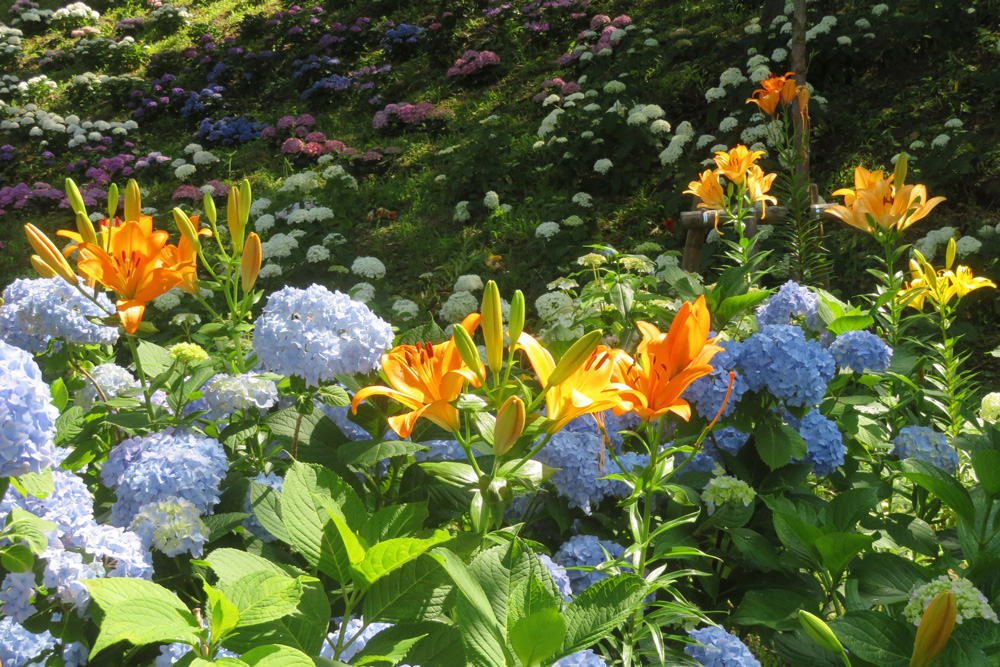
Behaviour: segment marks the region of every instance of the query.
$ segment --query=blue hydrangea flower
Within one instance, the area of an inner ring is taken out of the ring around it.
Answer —
[[[836,338],[829,348],[830,352],[840,369],[862,373],[866,369],[880,372],[887,370],[890,364],[893,351],[888,345],[877,336],[866,331],[847,331]]]
[[[37,611],[31,603],[37,585],[34,572],[30,571],[17,573],[12,572],[7,574],[0,585],[0,611],[5,616],[12,617],[21,623]]]
[[[124,441],[111,450],[101,475],[105,484],[116,490],[117,499],[112,507],[110,520],[113,525],[124,526],[130,524],[142,506],[169,497],[183,498],[194,504],[200,514],[208,514],[219,500],[219,484],[228,472],[228,461],[222,445],[216,440],[183,430],[167,429],[149,435]]]
[[[591,649],[587,649],[565,657],[552,664],[552,667],[607,667],[607,664],[601,656],[597,654]]]
[[[796,429],[806,442],[807,446],[807,455],[798,462],[813,463],[813,473],[818,476],[825,476],[830,474],[839,466],[843,464],[846,451],[842,435],[835,423],[820,413],[817,409],[813,409],[800,420],[795,419],[792,415],[786,415],[786,419],[791,426]]]
[[[109,400],[121,395],[130,389],[138,389],[141,385],[127,369],[112,363],[106,363],[96,366],[91,370],[90,375],[103,392],[105,398]],[[88,379],[86,384],[75,394],[76,403],[85,410],[89,410],[95,402],[102,400],[95,386]]]
[[[710,363],[714,368],[713,372],[692,382],[682,396],[687,399],[699,415],[708,420],[714,419],[723,405],[729,386],[729,371],[737,371],[733,384],[729,400],[722,412],[723,417],[730,415],[736,408],[743,394],[750,388],[737,367],[741,347],[740,343],[733,341],[719,341],[718,343],[724,350],[713,357]]]
[[[568,572],[565,568],[554,562],[547,554],[537,554],[539,561],[545,566],[563,597],[564,602],[568,602],[572,601],[573,595]]]
[[[340,662],[349,662],[355,655],[361,651],[374,636],[383,630],[393,626],[388,623],[372,623],[365,627],[362,619],[352,618],[347,621],[343,641],[346,646],[338,658]],[[334,649],[340,636],[342,618],[334,619],[335,630],[329,634],[320,651],[320,657],[334,659]]]
[[[152,558],[148,549],[144,546],[141,538],[134,532],[118,527],[93,523],[78,532],[74,540],[74,546],[78,546],[96,558],[113,562],[113,567],[108,573],[107,577],[127,577],[151,580],[153,572]]]
[[[277,385],[274,381],[261,378],[251,373],[232,376],[221,374],[216,375],[205,384],[202,390],[203,396],[210,410],[208,418],[217,420],[227,418],[235,412],[245,412],[252,407],[263,410],[274,406],[278,399]]]
[[[81,642],[71,642],[73,643],[63,645],[62,655],[64,663],[64,667],[80,667],[88,663],[89,649]]]
[[[70,343],[113,345],[119,338],[117,326],[111,327],[92,323],[87,317],[103,317],[115,311],[110,299],[102,292],[96,294],[96,299],[106,310],[102,310],[61,277],[16,280],[3,290],[3,307],[0,311],[0,340],[32,352],[43,352],[51,339],[60,339]],[[84,287],[93,297],[95,290]]]
[[[247,530],[260,539],[265,542],[272,542],[275,538],[262,526],[260,522],[254,514],[251,504],[250,490],[248,489],[247,495],[245,499],[244,508],[245,512],[252,515],[244,521],[243,525]],[[253,482],[268,486],[280,493],[283,488],[284,478],[272,472],[265,474],[259,474],[251,480]]]
[[[332,292],[318,284],[305,289],[287,287],[271,294],[261,315],[255,322],[254,350],[265,369],[285,375],[302,377],[310,385],[316,385],[321,381],[332,381],[337,373],[353,374],[369,372],[377,367],[382,353],[391,347],[393,339],[391,325],[375,315],[367,306],[339,292]]]
[[[22,667],[45,651],[54,647],[57,642],[47,630],[39,634],[31,633],[12,617],[0,618],[0,663],[6,667]]]
[[[827,384],[835,374],[835,362],[829,352],[818,342],[806,340],[803,332],[798,326],[784,325],[770,325],[763,328],[744,342],[739,354],[739,365],[743,368],[748,387],[753,391],[767,389],[776,397],[793,406],[812,406],[818,404],[824,396]]]
[[[567,569],[573,595],[578,595],[595,583],[610,576],[607,572],[574,570],[570,568],[585,566],[596,566],[607,561],[621,557],[625,551],[624,547],[613,542],[603,540],[591,535],[578,535],[572,537],[560,547],[553,557],[555,562]]]
[[[155,667],[170,667],[193,650],[190,645],[182,643],[173,643],[160,647],[161,654],[156,658]],[[220,646],[216,651],[215,658],[239,658],[239,655]]]
[[[702,451],[696,453],[685,469],[686,472],[713,472],[717,463],[721,465],[723,461],[720,450],[735,456],[747,442],[749,437],[747,434],[732,427],[726,427],[721,429],[713,429],[702,443]],[[675,465],[679,465],[688,458],[686,454],[679,453],[675,455]]]
[[[141,539],[146,549],[154,547],[168,556],[176,556],[186,551],[196,558],[200,558],[209,532],[200,517],[198,508],[187,499],[167,497],[147,504],[141,507],[132,522],[131,528]]]
[[[718,627],[711,626],[701,629],[690,631],[689,636],[700,644],[688,644],[685,648],[685,653],[693,658],[705,667],[761,667],[761,663],[752,655],[747,647],[734,635]]]
[[[350,410],[350,406],[336,407],[330,406],[318,400],[315,403],[315,407],[320,410],[337,425],[343,434],[353,441],[369,440],[372,439],[372,435],[359,425],[349,419]],[[398,440],[398,436],[392,429],[388,429],[382,436],[382,440]],[[353,398],[353,393],[349,392],[347,394]]]
[[[818,313],[818,296],[806,287],[800,285],[793,281],[788,281],[769,299],[757,309],[757,318],[760,328],[769,325],[788,325],[793,323],[793,319],[799,317],[803,318],[807,328],[813,331],[821,331],[824,327]]]
[[[97,560],[87,564],[79,553],[50,547],[41,555],[46,561],[43,578],[43,585],[58,596],[62,602],[74,606],[80,615],[84,613],[91,597],[83,580],[105,577],[106,571]]]
[[[897,455],[900,459],[913,458],[930,463],[950,474],[955,474],[959,461],[956,449],[948,443],[946,435],[938,432],[931,428],[920,426],[903,427],[893,442],[894,446],[890,454]]]
[[[52,403],[50,388],[44,381],[37,365],[29,353],[0,340],[0,477],[17,476],[28,472],[39,473],[56,463],[57,453],[54,446],[55,422],[60,413]]]
[[[432,440],[416,443],[422,446],[428,447],[428,451],[418,451],[413,454],[414,458],[417,462],[430,461],[466,461],[467,457],[464,450],[456,440]],[[473,448],[473,454],[478,457],[483,454]]]

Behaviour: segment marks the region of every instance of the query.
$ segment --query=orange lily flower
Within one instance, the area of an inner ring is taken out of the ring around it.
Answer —
[[[382,356],[381,360],[383,372],[390,386],[374,386],[366,387],[357,392],[352,402],[352,412],[356,413],[358,405],[369,396],[382,395],[395,399],[412,411],[389,417],[389,425],[402,439],[410,435],[418,419],[424,417],[445,429],[454,432],[460,427],[460,412],[450,403],[458,398],[467,382],[479,387],[479,378],[462,360],[453,336],[449,341],[435,345],[430,343],[398,346]],[[472,313],[460,325],[471,333],[479,324],[480,316]]]
[[[924,185],[905,185],[898,189],[892,185],[893,175],[885,179],[882,171],[870,172],[859,166],[855,172],[855,189],[853,193],[846,189],[837,190],[834,195],[845,195],[845,204],[831,207],[828,211],[850,225],[869,233],[875,232],[868,218],[870,216],[882,230],[895,229],[901,232],[927,215],[941,202],[946,200],[943,196],[929,199]]]
[[[717,172],[735,184],[741,186],[747,173],[757,160],[765,154],[763,151],[750,151],[746,146],[738,145],[728,152],[720,151],[715,153],[715,161],[717,165]]]
[[[638,363],[622,351],[615,351],[616,386],[620,388],[621,399],[632,404],[631,410],[646,422],[652,422],[671,412],[688,421],[691,415],[690,404],[680,396],[692,382],[712,372],[713,368],[710,364],[712,357],[723,349],[707,337],[711,326],[711,316],[703,295],[694,304],[684,303],[672,322],[668,332],[662,333],[652,324],[645,322],[637,323],[643,338],[637,349]]]
[[[162,259],[165,265],[178,271],[182,277],[182,281],[178,286],[188,294],[196,295],[200,292],[200,288],[197,284],[197,249],[186,236],[182,235],[177,245],[167,245],[163,248]],[[211,236],[212,232],[208,229],[201,229],[197,232],[199,236]],[[198,224],[199,216],[192,216],[190,220],[196,230]]]
[[[184,279],[180,271],[164,265],[161,254],[169,236],[165,230],[152,231],[151,219],[148,225],[141,221],[129,221],[118,227],[109,227],[101,232],[106,234],[107,247],[84,242],[76,246],[79,252],[78,271],[85,277],[100,283],[118,294],[117,309],[124,327],[128,333],[135,333],[142,319],[146,303],[180,284]]]
[[[545,395],[548,422],[546,430],[550,433],[556,433],[572,420],[586,414],[592,414],[609,409],[620,410],[619,414],[628,410],[630,404],[622,400],[617,387],[613,385],[615,361],[611,351],[599,344],[586,362],[582,364],[564,381],[549,388]],[[550,353],[535,339],[523,332],[518,339],[517,348],[524,350],[543,388],[548,385],[548,381],[556,365]]]
[[[796,85],[793,72],[789,72],[782,76],[772,74],[766,79],[761,82],[762,88],[754,91],[751,98],[746,102],[757,104],[761,112],[765,113],[770,116],[775,116],[778,103],[788,106],[797,98],[800,104],[801,110],[804,115],[808,115],[808,104],[809,94],[806,87]]]
[[[718,172],[713,170],[706,170],[700,174],[699,180],[690,182],[688,188],[683,194],[692,194],[698,197],[702,200],[697,206],[700,208],[719,209],[725,208],[725,199]]]
[[[766,217],[766,202],[769,201],[776,206],[777,202],[775,197],[766,194],[770,189],[777,175],[774,173],[765,175],[762,169],[757,165],[753,165],[749,170],[747,176],[747,191],[752,201],[757,201],[761,202],[764,208],[762,217]]]

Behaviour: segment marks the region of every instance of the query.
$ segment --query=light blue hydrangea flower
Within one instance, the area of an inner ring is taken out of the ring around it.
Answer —
[[[752,655],[747,647],[734,635],[718,627],[711,626],[701,629],[690,631],[689,636],[700,644],[688,644],[685,648],[685,653],[693,658],[705,667],[761,667],[761,663]]]
[[[820,332],[823,328],[823,324],[818,314],[818,296],[806,287],[800,285],[793,281],[788,281],[769,299],[757,309],[757,320],[760,327],[768,325],[787,325],[792,324],[794,319],[802,317],[808,329]]]
[[[17,573],[12,572],[7,574],[0,585],[0,613],[22,622],[37,611],[31,603],[35,593],[35,589],[37,585],[34,572],[30,571]]]
[[[64,644],[62,654],[64,663],[64,667],[80,667],[88,663],[89,649],[81,642],[73,642],[68,644]]]
[[[947,437],[931,428],[920,426],[903,427],[893,441],[894,446],[890,454],[897,455],[900,459],[913,458],[925,461],[940,468],[950,474],[955,474],[959,461],[956,449],[948,443]]]
[[[464,450],[456,440],[432,440],[416,443],[422,446],[428,447],[428,451],[418,451],[413,454],[414,458],[417,462],[430,461],[466,461],[467,457]],[[484,455],[480,452],[473,450],[473,454],[478,457]]]
[[[846,449],[842,435],[835,423],[820,413],[817,409],[813,409],[800,420],[786,413],[785,417],[789,424],[798,431],[807,444],[807,453],[805,457],[794,462],[813,463],[813,473],[818,476],[826,476],[833,472],[836,468],[844,463]]]
[[[130,389],[138,389],[141,385],[127,369],[112,363],[106,363],[96,366],[91,370],[90,374],[103,393],[105,398],[109,400],[121,395]],[[98,393],[97,388],[88,379],[85,385],[75,393],[76,404],[88,411],[96,402],[103,400]]]
[[[717,353],[710,362],[714,369],[713,372],[692,382],[682,396],[688,400],[699,415],[708,420],[714,419],[723,405],[729,386],[729,371],[737,371],[728,402],[722,412],[723,417],[730,415],[736,408],[743,394],[750,388],[737,367],[741,344],[734,341],[719,341],[719,345],[724,348],[723,352]]]
[[[567,573],[573,594],[578,595],[595,583],[611,575],[605,572],[575,570],[570,568],[585,566],[596,566],[607,561],[618,558],[624,554],[625,550],[622,546],[610,541],[603,540],[591,535],[578,535],[572,537],[560,547],[553,557],[555,562],[567,569]]]
[[[351,618],[347,622],[344,633],[343,641],[346,646],[339,656],[339,661],[347,663],[356,655],[363,650],[369,641],[380,632],[391,627],[390,623],[372,623],[365,627],[362,619]],[[342,619],[337,617],[334,621],[334,631],[329,634],[320,651],[320,657],[334,659],[334,649],[340,637]],[[411,667],[408,665],[401,665],[398,667]]]
[[[547,554],[537,554],[539,561],[545,566],[563,597],[563,602],[568,602],[572,601],[573,595],[568,572],[565,568],[555,562]]]
[[[112,345],[119,339],[118,328],[91,323],[86,317],[104,317],[115,310],[113,304],[103,292],[97,293],[96,299],[106,310],[102,310],[61,277],[16,280],[3,290],[3,307],[0,311],[0,339],[18,347],[35,353],[44,351],[51,339],[60,339],[71,343]],[[84,287],[93,296],[95,291]]]
[[[251,504],[250,490],[248,489],[247,495],[245,499],[244,508],[245,512],[252,515],[242,522],[244,527],[255,536],[265,542],[272,542],[275,538],[262,526],[260,522],[254,514]],[[252,482],[268,486],[280,493],[283,488],[284,478],[273,472],[265,474],[259,474],[252,479]]]
[[[10,344],[0,341],[0,477],[18,476],[28,472],[39,473],[56,463],[57,453],[54,446],[55,422],[59,415],[57,408],[52,404],[50,388],[44,381],[37,365],[29,353]]]
[[[393,339],[391,325],[375,315],[367,306],[339,292],[332,292],[318,284],[305,289],[286,287],[271,294],[261,315],[255,322],[254,350],[265,369],[285,375],[302,377],[310,385],[316,385],[321,381],[332,381],[337,373],[353,374],[369,372],[377,367],[382,353],[391,347]]]
[[[827,384],[835,374],[835,362],[829,352],[818,342],[806,340],[801,328],[789,325],[770,325],[763,328],[744,342],[739,355],[739,364],[743,369],[747,383],[751,391],[766,389],[790,406],[812,406],[818,404],[824,396]]]
[[[112,448],[102,472],[102,478],[106,485],[116,490],[117,499],[112,507],[110,520],[113,525],[124,526],[129,524],[143,505],[169,497],[183,498],[194,504],[200,514],[208,514],[219,500],[219,484],[228,472],[228,461],[222,445],[216,440],[187,431],[170,428],[145,436],[129,439]]]
[[[51,547],[41,554],[46,561],[43,578],[43,585],[58,596],[61,601],[76,608],[79,614],[83,615],[91,598],[83,580],[105,577],[106,572],[103,566],[97,561],[86,563],[80,553]]]
[[[607,664],[601,656],[597,654],[591,649],[587,649],[565,657],[552,664],[552,667],[607,667]]]
[[[748,441],[748,435],[732,427],[726,427],[721,429],[712,429],[702,444],[702,451],[695,454],[695,455],[685,468],[685,472],[714,472],[717,463],[721,465],[723,461],[720,450],[735,456]],[[687,458],[687,454],[679,453],[675,455],[675,465],[679,465]]]
[[[161,654],[156,658],[155,667],[170,667],[193,650],[190,645],[181,643],[174,643],[165,645],[160,648]],[[223,647],[219,647],[216,652],[215,658],[239,658],[239,655]]]
[[[47,630],[39,634],[31,633],[12,617],[0,618],[0,663],[5,667],[22,667],[45,651],[54,647],[57,642]]]
[[[216,375],[206,383],[202,389],[203,396],[210,410],[208,418],[217,420],[227,418],[235,412],[245,412],[252,407],[263,410],[274,406],[278,399],[277,385],[274,381],[261,378],[251,372],[235,376],[220,374]]]
[[[132,522],[131,528],[141,539],[146,549],[154,547],[168,556],[175,556],[188,551],[194,558],[200,558],[209,532],[200,517],[199,510],[194,504],[183,498],[168,497],[151,502],[141,507]]]
[[[108,573],[107,577],[123,577],[140,578],[150,580],[153,573],[152,556],[137,534],[124,528],[93,523],[79,531],[72,541],[73,545],[79,547],[96,558],[113,562],[113,567]]]
[[[890,364],[893,351],[884,341],[877,336],[866,331],[847,331],[836,338],[828,349],[840,369],[862,373],[865,369],[879,372],[887,370]]]

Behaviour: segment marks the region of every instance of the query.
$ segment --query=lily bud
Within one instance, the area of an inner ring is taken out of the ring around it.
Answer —
[[[188,216],[181,210],[175,207],[172,212],[177,226],[181,233],[195,249],[196,251],[200,251],[201,245],[197,230],[194,224]]]
[[[129,179],[126,189],[124,212],[124,221],[139,221],[141,214],[141,194],[137,182],[133,179]]]
[[[925,611],[918,628],[909,667],[929,667],[934,661],[947,643],[955,626],[957,614],[957,604],[951,591],[944,591],[935,597]]]
[[[57,276],[56,272],[37,255],[31,255],[30,260],[32,265],[42,278],[51,278]]]
[[[595,330],[586,334],[575,342],[559,361],[548,379],[546,387],[556,386],[568,379],[576,370],[590,358],[602,338],[603,332],[599,330]]]
[[[71,209],[77,215],[82,214],[87,217],[85,205],[81,194],[75,182],[70,178],[65,178],[65,190]]]
[[[523,294],[520,290],[516,290],[512,296],[510,312],[508,320],[508,333],[509,337],[512,342],[517,341],[522,333],[525,319],[525,302]]]
[[[798,613],[800,623],[808,635],[821,647],[833,653],[840,655],[844,654],[844,648],[827,623],[815,615],[800,609]]]
[[[503,322],[500,293],[495,282],[490,279],[485,288],[482,303],[483,332],[487,354],[487,362],[491,371],[498,374],[501,369],[503,357]]]
[[[113,220],[117,211],[119,202],[119,191],[116,184],[112,183],[108,189],[107,215],[109,219]]]
[[[76,285],[78,281],[76,275],[63,255],[46,235],[30,223],[25,225],[25,230],[30,244],[37,254],[40,261],[47,265],[54,272],[72,285]]]
[[[523,401],[517,396],[512,396],[501,406],[496,419],[494,429],[494,442],[493,447],[494,455],[499,456],[507,453],[523,432],[526,420],[526,413]]]
[[[951,269],[956,258],[957,246],[954,237],[950,237],[948,243],[946,253],[946,262],[945,269]]]
[[[897,192],[904,186],[904,182],[907,175],[908,165],[908,156],[906,152],[901,152],[897,160],[895,167],[893,179],[893,185]]]
[[[245,292],[249,292],[253,287],[255,283],[260,269],[262,257],[261,242],[258,235],[255,232],[248,235],[241,259],[242,287]]]
[[[250,206],[251,206],[251,188],[249,180],[245,179],[240,183],[239,194],[239,203],[238,208],[240,221],[244,228],[248,222]]]
[[[76,214],[76,222],[77,228],[84,242],[97,245],[97,238],[94,226],[85,212]]]
[[[234,249],[234,253],[238,254],[241,250],[243,245],[243,236],[244,228],[240,220],[239,210],[240,202],[240,191],[236,188],[231,188],[229,194],[227,205],[227,222]]]
[[[214,200],[209,193],[204,193],[203,198],[203,207],[207,218],[208,218],[212,225],[215,225],[217,218],[217,212]]]
[[[454,327],[454,340],[457,348],[462,359],[469,368],[480,378],[483,376],[483,371],[482,364],[479,352],[468,331],[461,324]]]

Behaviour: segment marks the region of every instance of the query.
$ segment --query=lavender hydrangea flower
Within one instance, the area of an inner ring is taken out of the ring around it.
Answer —
[[[552,667],[607,667],[607,664],[601,656],[597,654],[591,649],[587,649],[567,656],[553,663]]]
[[[820,413],[817,409],[813,409],[800,420],[795,419],[792,415],[786,415],[787,422],[796,429],[806,442],[807,446],[807,455],[798,462],[813,463],[813,473],[818,476],[825,476],[830,474],[839,466],[843,464],[846,451],[843,438],[835,423]]]
[[[201,520],[198,508],[191,502],[183,498],[164,498],[141,506],[132,522],[131,528],[141,539],[146,548],[154,547],[168,556],[175,556],[188,551],[194,558],[200,558],[207,538],[208,529]]]
[[[39,634],[31,633],[12,617],[0,618],[0,663],[7,667],[20,667],[27,664],[43,652],[54,647],[57,642],[47,630]]]
[[[215,376],[205,384],[202,390],[203,396],[210,409],[208,417],[212,419],[224,419],[236,412],[244,412],[252,407],[262,410],[272,407],[278,400],[278,389],[274,381],[261,378],[251,373],[232,376],[220,374]]]
[[[13,572],[7,574],[0,585],[0,611],[5,616],[12,617],[21,623],[37,611],[31,603],[37,585],[34,572],[30,571],[17,573]]]
[[[890,454],[897,455],[900,459],[913,458],[925,461],[941,469],[950,474],[955,474],[959,461],[958,454],[954,447],[949,444],[945,434],[937,432],[932,428],[920,426],[903,427],[893,442],[894,446]]]
[[[848,331],[836,338],[828,348],[839,368],[860,373],[867,369],[880,372],[887,370],[890,364],[893,351],[888,345],[877,336],[865,331]]]
[[[624,547],[613,542],[603,540],[591,535],[578,535],[571,538],[561,546],[553,557],[554,561],[565,568],[571,568],[583,566],[596,566],[607,561],[621,557],[625,551]],[[573,594],[578,595],[595,583],[611,575],[605,572],[567,569],[567,573]]]
[[[167,429],[149,435],[124,441],[111,450],[101,475],[105,484],[116,490],[118,498],[112,507],[110,520],[113,525],[124,526],[130,524],[143,505],[169,497],[183,498],[194,504],[200,514],[207,514],[219,500],[219,484],[228,472],[228,462],[224,449],[218,441],[183,430]]]
[[[100,387],[106,399],[111,399],[119,396],[130,389],[136,389],[141,386],[136,379],[127,369],[112,363],[105,363],[92,368],[90,374],[93,379],[93,383],[88,380],[84,387],[77,391],[75,397],[76,403],[85,410],[89,410],[97,400],[102,400],[94,384],[95,383]]]
[[[94,324],[87,317],[102,317],[114,312],[113,304],[104,293],[96,293],[96,299],[105,310],[101,309],[62,278],[19,279],[14,281],[3,291],[3,307],[0,311],[0,339],[31,352],[43,352],[51,339],[60,339],[70,343],[113,345],[119,337],[118,328]],[[94,290],[84,287],[94,297]]]
[[[762,327],[769,325],[790,325],[795,317],[803,317],[807,327],[813,331],[821,331],[823,326],[818,314],[818,298],[816,294],[807,288],[793,281],[788,281],[763,305],[757,308],[757,316],[758,324]]]
[[[250,490],[248,490],[244,505],[244,512],[251,514],[243,523],[244,528],[260,539],[265,542],[271,542],[275,539],[261,524],[255,515],[251,503]],[[280,493],[283,488],[284,478],[273,472],[265,474],[261,473],[254,477],[251,481],[260,484],[268,486]]]
[[[761,667],[761,663],[752,655],[747,647],[734,635],[720,628],[712,626],[689,632],[689,636],[700,644],[690,644],[685,647],[685,653],[693,658],[705,667]]]
[[[718,343],[724,351],[716,354],[710,362],[714,369],[709,375],[700,378],[691,383],[683,395],[692,405],[697,413],[704,418],[711,420],[722,410],[722,418],[730,415],[736,408],[740,400],[749,387],[741,373],[736,373],[728,402],[723,409],[723,403],[729,390],[729,371],[736,371],[741,348],[741,344],[734,341],[722,341]]]
[[[751,391],[766,389],[790,406],[812,406],[818,404],[824,396],[827,384],[835,373],[835,362],[829,352],[817,341],[806,341],[802,329],[791,325],[768,325],[745,341],[739,353],[739,364],[743,369],[747,383]]]
[[[40,370],[28,352],[0,340],[0,477],[17,476],[28,472],[39,473],[55,463],[57,453],[54,446],[55,421],[60,413],[51,402],[51,391],[42,378]]]

